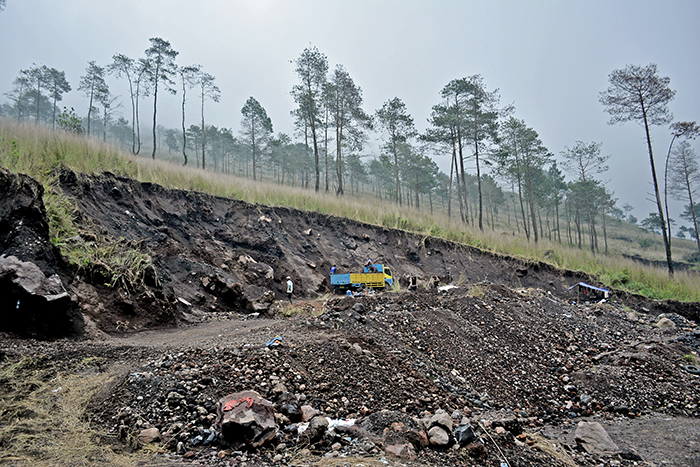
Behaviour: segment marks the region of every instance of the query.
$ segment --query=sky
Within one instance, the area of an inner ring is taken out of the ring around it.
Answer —
[[[654,210],[649,162],[643,128],[636,123],[608,126],[608,116],[597,98],[608,86],[608,74],[629,64],[645,66],[655,62],[661,75],[670,77],[676,96],[670,105],[676,121],[700,121],[700,0],[527,0],[198,0],[60,0],[8,0],[0,16],[0,94],[9,91],[20,69],[42,64],[65,71],[73,89],[60,104],[74,107],[80,116],[87,113],[87,99],[76,89],[90,59],[107,66],[116,52],[142,58],[151,37],[162,37],[178,52],[178,65],[200,64],[206,72],[214,75],[221,92],[220,103],[207,102],[206,123],[239,131],[242,106],[251,95],[259,101],[273,121],[274,132],[294,133],[290,112],[295,106],[289,90],[298,82],[292,61],[307,47],[315,46],[328,57],[330,69],[341,63],[363,91],[365,111],[372,113],[395,96],[404,101],[420,132],[426,129],[432,106],[440,102],[439,92],[450,80],[480,74],[488,90],[499,89],[502,105],[514,104],[516,116],[538,132],[545,146],[556,156],[579,141],[602,143],[602,153],[609,156],[610,170],[601,177],[619,200],[618,206],[629,203],[640,220]],[[158,124],[180,127],[180,96],[160,95],[158,103]],[[655,127],[652,134],[658,172],[662,170],[670,139],[668,127]],[[128,120],[131,115],[127,82],[109,78],[110,89],[124,103],[121,112]],[[200,121],[194,94],[187,111],[188,125]],[[377,155],[381,135],[374,133],[365,153]],[[449,155],[433,155],[442,170],[449,172]],[[148,100],[141,103],[141,121],[152,118]],[[682,203],[672,203],[671,216],[677,220]],[[700,140],[692,143],[700,154]]]

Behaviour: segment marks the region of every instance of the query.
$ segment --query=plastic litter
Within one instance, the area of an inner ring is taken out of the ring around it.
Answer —
[[[277,336],[271,339],[265,344],[267,348],[276,347],[282,345],[282,338],[281,336]]]
[[[438,287],[438,291],[444,292],[455,288],[457,288],[459,287],[453,284],[449,284],[447,285]]]
[[[330,431],[338,427],[347,427],[352,426],[356,423],[356,419],[332,419],[326,416],[326,420],[328,421],[328,430]],[[300,434],[307,430],[309,426],[308,421],[303,423],[299,423],[297,427],[297,432]]]
[[[329,430],[332,430],[337,427],[347,427],[355,425],[356,419],[331,419],[327,417],[326,418],[329,424],[328,427]]]

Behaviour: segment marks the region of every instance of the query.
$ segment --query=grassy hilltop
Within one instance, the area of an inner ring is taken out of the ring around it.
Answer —
[[[653,298],[700,302],[700,274],[696,271],[678,271],[672,281],[664,268],[648,266],[626,259],[622,255],[636,255],[654,261],[663,259],[663,248],[658,237],[626,222],[611,219],[608,228],[609,255],[598,254],[543,239],[536,244],[516,235],[503,219],[496,219],[495,225],[483,232],[454,218],[450,218],[438,208],[432,216],[427,208],[420,211],[366,195],[337,197],[331,194],[282,185],[269,181],[257,181],[183,166],[179,164],[137,156],[120,151],[99,141],[49,128],[18,124],[0,119],[0,166],[14,172],[25,173],[39,180],[46,188],[45,201],[51,222],[53,241],[60,245],[62,239],[74,234],[72,227],[72,206],[55,191],[55,170],[62,167],[85,173],[99,173],[107,171],[172,188],[195,190],[270,206],[286,206],[349,218],[368,223],[434,236],[533,261],[542,261],[562,268],[586,272],[612,287],[642,294]],[[681,259],[694,251],[695,245],[691,241],[673,239],[674,258]]]

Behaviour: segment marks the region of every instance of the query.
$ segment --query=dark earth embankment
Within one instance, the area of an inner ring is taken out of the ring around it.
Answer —
[[[143,242],[143,247],[153,259],[165,298],[172,307],[188,313],[191,309],[176,299],[181,298],[205,311],[253,311],[257,301],[263,309],[271,297],[266,292],[271,291],[278,300],[284,297],[284,277],[291,276],[298,296],[311,297],[330,292],[327,271],[336,264],[340,272],[360,270],[368,255],[377,262],[391,265],[399,277],[416,276],[425,283],[435,274],[445,281],[505,283],[511,287],[537,287],[562,297],[569,286],[581,280],[597,283],[585,274],[562,270],[543,263],[522,261],[432,237],[426,237],[321,214],[285,208],[274,208],[193,192],[166,189],[160,186],[106,174],[95,178],[64,171],[61,177],[61,190],[75,201],[80,211],[103,228],[108,235]],[[667,311],[668,305],[637,297],[629,297],[652,313]],[[93,317],[103,330],[112,331],[116,318],[102,315]],[[698,304],[682,305],[683,313],[691,319],[700,317]],[[133,324],[139,326],[138,310],[134,310]]]

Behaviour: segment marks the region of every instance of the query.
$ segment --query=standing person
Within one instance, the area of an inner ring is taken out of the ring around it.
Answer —
[[[336,267],[334,264],[330,270],[330,274],[332,275],[336,273]]]
[[[286,281],[287,288],[287,294],[290,304],[292,303],[293,285],[293,283],[290,276],[286,276],[287,282]]]

